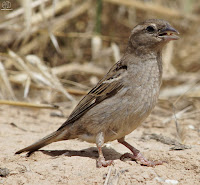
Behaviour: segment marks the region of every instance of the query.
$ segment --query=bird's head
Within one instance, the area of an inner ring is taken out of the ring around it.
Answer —
[[[167,21],[158,19],[150,19],[143,22],[134,27],[131,33],[131,35],[129,39],[129,47],[133,49],[131,50],[138,50],[141,52],[157,51],[163,49],[161,48],[171,40],[176,40],[180,38],[176,35],[180,33],[170,25]]]

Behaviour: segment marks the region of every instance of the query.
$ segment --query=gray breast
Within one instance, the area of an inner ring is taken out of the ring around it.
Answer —
[[[148,61],[140,64],[144,66],[134,66],[136,70],[131,70],[135,73],[129,75],[129,80],[133,82],[129,87],[121,100],[121,105],[123,108],[120,115],[116,114],[116,119],[107,131],[108,139],[113,140],[118,139],[130,133],[140,125],[146,118],[151,112],[155,105],[158,98],[160,86],[160,74],[156,59],[151,61]]]

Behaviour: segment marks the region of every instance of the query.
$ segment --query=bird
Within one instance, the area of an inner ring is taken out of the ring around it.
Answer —
[[[125,136],[129,134],[137,128],[149,115],[155,106],[158,98],[162,80],[162,49],[170,40],[179,40],[179,32],[166,21],[161,19],[148,19],[138,24],[132,29],[125,52],[120,60],[114,64],[105,76],[90,90],[88,94],[84,96],[72,112],[68,118],[57,130],[29,146],[18,151],[14,154],[19,154],[26,151],[28,155],[51,143],[66,140],[77,139],[91,143],[96,143],[98,151],[98,158],[96,161],[96,167],[106,167],[114,163],[112,160],[105,160],[102,149],[103,145],[107,142],[116,140],[129,149],[132,153],[126,153],[121,157],[128,157],[144,166],[153,166],[162,164],[162,161],[151,161],[145,158],[138,149],[134,148],[132,145],[125,141]]]

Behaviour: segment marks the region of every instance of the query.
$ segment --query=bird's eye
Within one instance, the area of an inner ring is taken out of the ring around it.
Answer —
[[[149,26],[145,29],[150,33],[151,33],[155,31],[155,28],[153,26]]]

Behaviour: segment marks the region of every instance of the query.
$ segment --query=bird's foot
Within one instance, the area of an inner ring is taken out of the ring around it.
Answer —
[[[123,154],[120,158],[121,161],[122,159],[122,161],[127,158],[129,158],[138,162],[142,165],[144,165],[150,167],[154,167],[154,166],[163,164],[163,162],[161,161],[150,161],[148,160],[139,152],[136,156],[132,154],[128,153]]]
[[[110,166],[112,163],[113,165],[113,161],[112,160],[108,160],[106,161],[104,157],[100,157],[97,159],[97,163],[96,164],[98,168]]]

